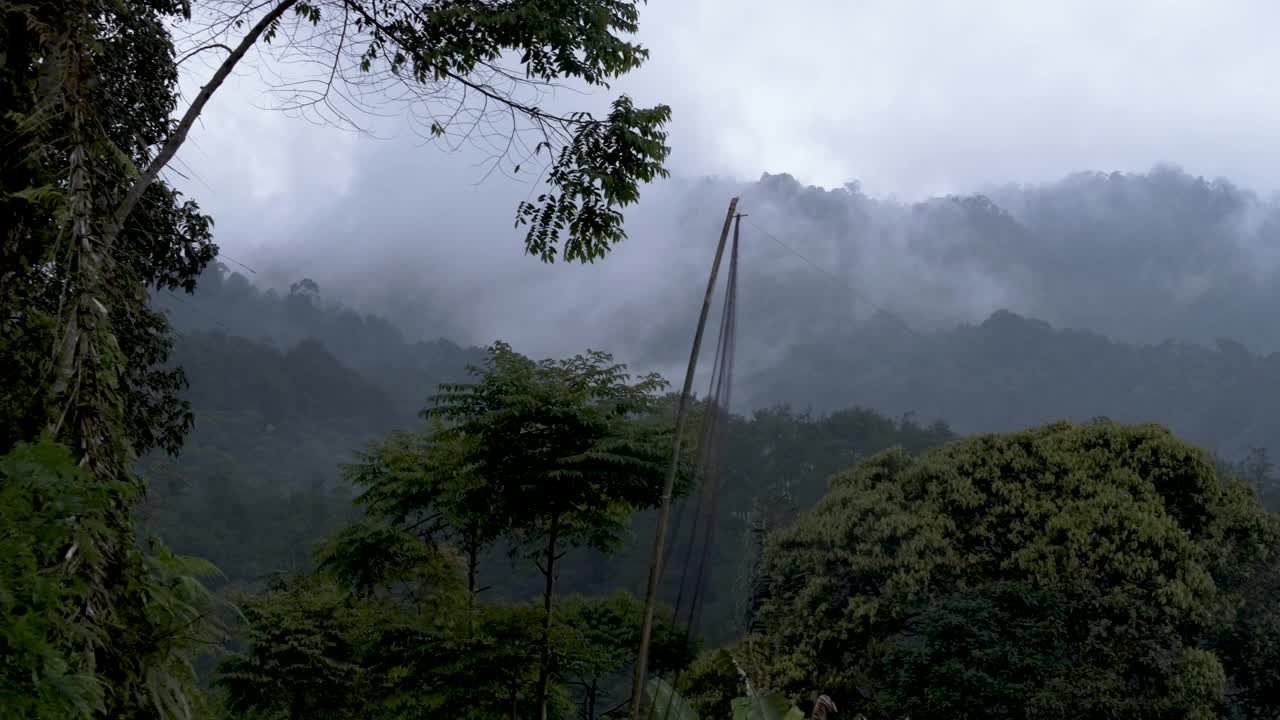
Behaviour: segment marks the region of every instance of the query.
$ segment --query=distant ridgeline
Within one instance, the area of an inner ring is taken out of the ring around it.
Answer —
[[[1223,336],[1265,353],[1280,350],[1280,325],[1273,320],[1280,303],[1280,198],[1265,198],[1225,180],[1209,180],[1163,165],[1145,173],[1080,172],[1048,184],[995,186],[978,192],[910,202],[868,196],[855,182],[834,190],[805,186],[788,175],[766,175],[758,182],[732,186],[752,214],[748,220],[802,252],[863,296],[907,319],[915,327],[946,328],[963,321],[976,322],[1003,308],[1062,327],[1091,330],[1118,340],[1153,344],[1168,339],[1210,343]],[[748,225],[746,246],[762,248],[758,257],[744,257],[744,304],[756,299],[758,318],[744,319],[743,333],[749,333],[748,323],[768,323],[768,338],[781,333],[810,341],[848,322],[849,294],[778,248]],[[689,196],[704,205],[730,188],[710,183]]]
[[[1215,348],[1185,343],[1138,345],[1112,341],[1095,333],[1054,329],[1045,323],[999,310],[982,324],[928,333],[913,333],[890,323],[872,324],[822,343],[792,348],[779,366],[742,382],[756,404],[782,401],[821,412],[854,404],[895,415],[911,411],[924,418],[944,417],[958,433],[1013,430],[1058,419],[1085,420],[1102,415],[1121,422],[1157,422],[1168,425],[1175,433],[1227,458],[1240,458],[1254,448],[1280,449],[1280,354],[1256,355],[1233,341],[1220,340]]]
[[[309,359],[312,365],[305,372],[340,373],[339,365],[354,371],[366,382],[375,385],[398,410],[412,418],[439,383],[463,379],[465,366],[485,357],[480,349],[461,347],[447,340],[413,341],[384,317],[361,313],[332,300],[322,300],[318,284],[307,278],[293,284],[288,293],[259,289],[239,273],[230,272],[222,265],[203,273],[196,294],[159,293],[153,301],[169,315],[173,327],[184,336],[196,334],[234,336],[258,345],[258,353],[273,347],[283,363],[285,354]],[[356,401],[350,396],[334,397],[318,400],[338,414],[350,414],[353,408],[367,409],[373,400]],[[184,337],[177,342],[178,353],[184,353],[184,346],[213,340],[188,340]],[[209,387],[213,394],[225,394],[227,386]],[[179,358],[184,364],[192,362],[190,356]],[[193,380],[193,394],[202,391]],[[345,384],[335,377],[337,384],[336,392]],[[249,345],[241,344],[243,351],[249,351]],[[289,382],[306,382],[301,378]]]
[[[417,413],[440,383],[463,380],[466,366],[483,358],[483,352],[446,341],[412,342],[385,320],[320,300],[314,282],[300,282],[287,294],[259,290],[241,275],[218,268],[206,272],[195,295],[160,293],[153,301],[167,312],[176,333],[173,359],[186,369],[196,425],[179,458],[152,453],[141,463],[151,482],[144,518],[180,551],[196,553],[216,563],[233,582],[251,581],[272,573],[309,567],[311,544],[335,530],[351,514],[350,491],[338,479],[338,465],[351,459],[352,451],[393,429],[415,426]]]
[[[1146,173],[1081,172],[1047,184],[998,186],[976,193],[909,202],[870,197],[855,182],[834,190],[804,186],[789,175],[770,175],[739,188],[755,222],[847,284],[844,289],[754,233],[748,244],[770,250],[744,259],[742,343],[779,342],[787,348],[768,365],[740,379],[741,397],[756,406],[782,402],[823,412],[856,404],[894,416],[911,411],[923,418],[944,418],[958,433],[1013,429],[1056,419],[1085,420],[1096,416],[1165,423],[1182,436],[1226,457],[1240,457],[1256,446],[1280,452],[1280,355],[1280,324],[1274,320],[1280,307],[1280,199],[1259,196],[1226,180],[1210,180],[1162,165]]]

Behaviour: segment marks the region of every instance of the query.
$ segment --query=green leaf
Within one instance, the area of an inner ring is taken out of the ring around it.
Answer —
[[[27,188],[9,193],[9,195],[43,207],[56,207],[64,202],[66,195],[62,187],[52,184],[36,187]]]
[[[761,695],[754,692],[748,696],[734,699],[732,705],[734,720],[803,720],[805,714],[797,707],[782,693],[776,692]]]

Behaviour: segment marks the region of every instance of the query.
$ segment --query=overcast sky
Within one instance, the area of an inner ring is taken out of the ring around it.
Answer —
[[[1225,177],[1266,194],[1280,186],[1280,46],[1273,38],[1280,21],[1280,4],[1269,0],[994,0],[984,3],[944,0],[735,0],[654,1],[642,9],[640,39],[652,52],[651,62],[615,87],[643,104],[666,102],[674,109],[672,170],[684,178],[711,174],[752,180],[764,172],[787,172],[807,183],[834,186],[857,178],[870,193],[911,199],[935,193],[976,189],[991,183],[1048,181],[1080,169],[1142,171],[1167,160],[1195,174]],[[474,155],[441,153],[408,134],[376,142],[260,109],[271,104],[257,75],[246,71],[222,88],[174,166],[190,179],[178,181],[216,217],[218,241],[228,255],[288,273],[379,273],[372,289],[386,291],[404,282],[442,294],[485,280],[507,289],[477,313],[492,320],[481,336],[529,332],[529,298],[563,288],[567,269],[546,270],[519,252],[520,235],[510,226],[515,205],[531,188],[495,176],[486,181]],[[603,270],[580,269],[574,280],[598,289],[653,269],[660,258],[643,254],[644,233],[664,233],[660,220],[639,218],[625,252]],[[718,225],[721,207],[708,207],[709,228]],[[612,95],[580,101],[597,108]],[[381,265],[361,258],[383,256]]]

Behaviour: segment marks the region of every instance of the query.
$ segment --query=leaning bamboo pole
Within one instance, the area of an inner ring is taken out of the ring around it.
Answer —
[[[709,311],[725,247],[733,222],[739,198],[734,196],[730,202],[716,250],[696,328],[690,357],[676,413],[672,453],[665,477],[649,570],[639,649],[635,666],[630,701],[630,720],[639,720],[641,703],[647,672],[647,664],[659,582],[661,575],[661,565],[684,432],[692,386]]]

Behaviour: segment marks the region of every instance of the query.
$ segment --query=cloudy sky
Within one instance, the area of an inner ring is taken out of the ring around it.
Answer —
[[[951,0],[678,0],[654,0],[642,9],[640,40],[652,50],[651,62],[615,87],[643,104],[666,102],[674,109],[672,170],[681,177],[713,175],[753,180],[763,172],[788,172],[803,182],[832,187],[857,178],[871,194],[909,199],[995,183],[1048,181],[1081,169],[1141,171],[1171,161],[1198,175],[1224,176],[1265,194],[1280,188],[1280,46],[1273,41],[1280,5],[1266,0],[1038,0],[955,1]],[[246,69],[221,89],[174,167],[188,178],[177,180],[216,217],[219,241],[228,256],[261,265],[261,277],[296,274],[378,276],[370,291],[391,294],[408,285],[443,298],[484,281],[503,288],[470,312],[489,320],[481,335],[517,334],[529,326],[530,299],[563,288],[568,269],[545,269],[519,254],[520,237],[511,222],[515,205],[531,188],[495,175],[486,180],[475,153],[444,153],[426,146],[397,119],[377,121],[383,141],[311,124],[271,111],[261,73]],[[571,277],[596,289],[655,270],[660,259],[644,252],[645,234],[663,235],[664,226],[641,210],[625,250],[586,280],[581,271]],[[582,98],[563,93],[557,100],[601,108],[610,94]],[[708,207],[708,227],[718,225],[721,208]],[[189,63],[189,85],[208,67]]]

